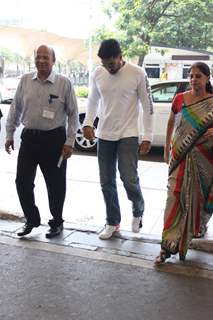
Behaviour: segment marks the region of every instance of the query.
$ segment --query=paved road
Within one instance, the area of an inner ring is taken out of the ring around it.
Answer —
[[[18,246],[10,241],[0,245],[1,258],[0,263],[0,281],[1,285],[0,296],[0,319],[5,320],[55,320],[106,320],[110,319],[121,320],[186,320],[190,319],[197,320],[203,319],[210,320],[213,312],[212,301],[212,292],[213,280],[202,278],[195,278],[158,272],[152,269],[122,262],[122,257],[119,263],[115,261],[105,261],[101,259],[96,259],[75,254],[75,250],[69,253],[68,249],[64,251],[64,247],[48,244],[38,244],[28,241],[20,241]]]

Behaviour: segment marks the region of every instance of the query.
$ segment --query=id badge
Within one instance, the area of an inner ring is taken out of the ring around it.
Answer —
[[[42,114],[42,117],[48,119],[54,119],[55,117],[55,111],[52,110],[52,108],[45,107]]]

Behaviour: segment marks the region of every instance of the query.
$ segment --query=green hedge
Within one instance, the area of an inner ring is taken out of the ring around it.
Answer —
[[[75,87],[75,93],[77,97],[86,98],[88,97],[88,87],[84,86],[79,86]]]

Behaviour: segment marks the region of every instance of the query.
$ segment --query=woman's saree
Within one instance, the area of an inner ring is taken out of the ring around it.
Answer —
[[[166,206],[164,216],[164,227],[162,237],[162,248],[168,251],[172,254],[179,252],[180,257],[184,259],[192,238],[198,236],[199,233],[206,229],[206,226],[213,212],[213,138],[205,141],[199,140],[209,127],[213,127],[213,97],[209,97],[190,106],[184,106],[182,109],[182,114],[180,122],[175,132],[171,148],[171,158],[169,168],[168,191]]]

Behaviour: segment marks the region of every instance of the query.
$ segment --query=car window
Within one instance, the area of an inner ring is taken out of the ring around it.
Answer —
[[[172,101],[174,96],[178,90],[178,88],[180,84],[178,83],[166,83],[162,84],[159,84],[155,86],[152,87],[152,93],[153,101],[156,102],[170,102]]]
[[[191,83],[186,83],[185,88],[184,87],[185,91],[186,91],[191,89],[190,84]]]

